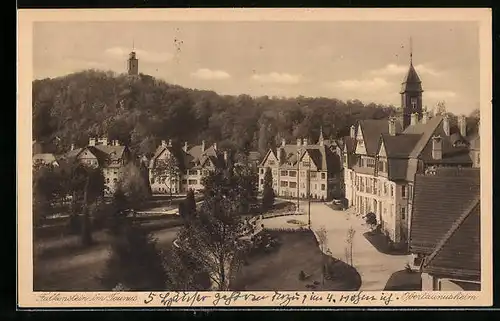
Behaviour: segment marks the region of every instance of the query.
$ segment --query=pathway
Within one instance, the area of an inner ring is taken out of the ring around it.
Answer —
[[[408,260],[407,255],[390,255],[381,253],[362,235],[369,230],[364,224],[363,220],[353,214],[350,214],[350,210],[344,211],[338,211],[334,210],[322,203],[311,203],[311,227],[313,231],[317,231],[323,226],[327,232],[328,238],[328,247],[332,253],[333,257],[346,261],[345,250],[347,246],[346,240],[349,228],[352,227],[355,231],[353,239],[353,265],[361,276],[362,282],[360,290],[367,291],[379,291],[383,290],[390,276],[395,272],[404,269],[405,265]],[[284,227],[291,228],[294,226],[286,222],[291,219],[296,219],[307,223],[307,214],[272,218],[264,220],[265,227],[272,228]]]

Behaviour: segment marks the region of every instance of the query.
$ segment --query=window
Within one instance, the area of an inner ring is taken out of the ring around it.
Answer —
[[[260,179],[260,185],[263,185],[264,180],[262,179]]]
[[[296,188],[297,187],[297,183],[295,182],[289,182],[289,187],[292,188]]]
[[[106,178],[106,183],[110,183],[110,179],[108,178]]]
[[[347,161],[348,157],[347,159],[347,155],[343,155],[343,161],[346,166],[347,166],[348,162]]]
[[[383,191],[384,195],[387,195],[387,183],[384,183],[383,186]]]
[[[325,173],[321,173],[321,179],[325,179],[326,175]]]
[[[260,174],[264,174],[264,169],[261,168],[260,170]]]
[[[285,170],[283,171],[281,171],[281,176],[287,176],[287,171]]]
[[[377,194],[378,192],[378,181],[376,180],[375,179],[373,183],[374,194]]]
[[[363,158],[359,158],[359,165],[360,167],[364,167],[364,159]]]
[[[289,171],[288,174],[289,177],[296,177],[296,173],[297,175],[296,171]]]
[[[371,158],[367,158],[366,161],[366,167],[375,168],[375,159]]]
[[[277,170],[273,170],[272,173],[273,176],[276,176],[277,174]]]
[[[275,161],[274,160],[270,160],[269,159],[268,164],[271,166],[275,165]]]
[[[378,165],[378,171],[382,172],[386,172],[386,161],[384,160],[379,160]]]
[[[187,184],[187,180],[186,179],[182,179],[182,184],[185,184],[183,185]]]
[[[191,179],[189,181],[188,179],[188,184],[191,185],[196,185],[197,184],[197,180]]]
[[[310,162],[304,162],[303,160],[302,165],[304,167],[310,167]]]
[[[404,220],[405,220],[406,213],[406,209],[407,208],[403,207],[401,209],[401,219]]]
[[[117,183],[117,178],[114,178],[113,181],[115,183]]]
[[[411,99],[411,103],[410,101],[412,108],[412,109],[416,109],[417,105],[417,99],[416,97],[412,97]]]
[[[203,170],[203,174],[204,176],[208,176],[209,175],[209,171],[207,170]]]
[[[116,176],[118,172],[116,171],[114,171],[114,173]]]
[[[287,187],[288,186],[288,182],[286,181],[281,181],[280,184],[281,187]]]
[[[305,171],[301,171],[300,174],[301,177],[305,177],[305,173],[307,173]]]
[[[403,198],[406,198],[407,197],[406,192],[406,185],[402,185],[401,188],[401,194]]]
[[[317,190],[317,184],[314,184],[314,189]]]
[[[324,191],[325,191],[326,187],[325,184],[321,184],[321,190]]]
[[[394,192],[393,187],[391,184],[390,189],[391,197],[393,197],[394,196]]]
[[[301,183],[301,188],[305,188],[305,183]]]
[[[311,171],[310,174],[310,178],[316,178],[317,176],[317,172],[315,172]]]

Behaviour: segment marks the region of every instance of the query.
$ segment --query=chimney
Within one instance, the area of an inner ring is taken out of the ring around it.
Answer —
[[[205,140],[202,140],[201,148],[201,152],[204,152],[205,150]]]
[[[277,153],[278,163],[280,166],[282,163],[282,156],[284,148],[282,147],[281,147],[277,149]]]
[[[350,128],[350,137],[353,139],[355,139],[355,125],[352,125]]]
[[[417,113],[413,113],[411,114],[410,125],[416,125],[418,122],[418,115]]]
[[[167,146],[166,141],[167,140],[163,140],[162,139],[161,144],[162,147],[166,147]]]
[[[285,147],[286,143],[286,139],[284,137],[281,141],[281,147]]]
[[[303,140],[303,145],[306,146],[308,145],[308,140],[309,139],[305,138]]]
[[[301,145],[302,140],[299,138],[297,138],[297,147],[300,147]]]
[[[427,110],[424,110],[422,113],[422,123],[425,124],[428,122],[429,118],[429,114]]]
[[[465,115],[461,115],[458,120],[458,124],[461,136],[464,137],[466,137],[467,133],[466,119]]]
[[[184,142],[184,147],[183,148],[184,152],[186,152],[187,154],[188,148],[188,142]]]
[[[217,143],[215,142],[214,141],[213,146],[214,150],[217,150]]]
[[[443,131],[444,131],[446,136],[449,136],[450,134],[450,127],[449,116],[447,115],[446,114],[443,118]]]
[[[442,159],[442,140],[440,136],[433,136],[432,139],[432,158],[438,160]]]
[[[90,139],[89,137],[89,146],[95,146],[96,143],[95,138],[91,137]]]
[[[168,141],[168,147],[172,147],[172,141],[170,138]]]
[[[99,144],[106,145],[108,145],[108,139],[105,137],[100,137],[102,138],[98,139]]]
[[[75,147],[74,143],[72,143],[70,148],[72,149],[70,149],[71,151],[75,149]]]
[[[390,117],[389,120],[389,135],[394,136],[396,135],[396,121],[395,117]]]

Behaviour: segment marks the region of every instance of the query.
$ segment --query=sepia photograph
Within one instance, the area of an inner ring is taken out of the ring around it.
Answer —
[[[58,305],[62,302],[105,306],[108,299],[112,304],[132,305],[190,303],[213,306],[226,304],[293,305],[378,304],[383,305],[428,304],[481,305],[481,300],[491,303],[492,270],[491,222],[491,39],[482,37],[492,31],[489,10],[457,11],[456,19],[437,9],[427,9],[445,18],[417,19],[406,10],[386,10],[386,20],[370,9],[354,11],[350,20],[342,10],[311,11],[287,10],[235,10],[210,15],[211,10],[164,10],[148,14],[128,9],[106,17],[106,10],[52,10],[45,16],[36,10],[25,10],[23,65],[18,68],[19,76],[18,141],[25,153],[18,165],[20,204],[18,218],[19,285],[31,294],[32,304]],[[85,294],[102,293],[91,299]],[[26,147],[31,139],[31,155]]]

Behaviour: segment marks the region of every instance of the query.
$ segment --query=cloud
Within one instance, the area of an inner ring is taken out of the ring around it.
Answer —
[[[447,90],[437,90],[433,91],[425,91],[423,95],[425,96],[425,98],[435,99],[442,100],[447,99],[454,98],[457,96],[456,92]]]
[[[231,78],[230,74],[224,71],[220,70],[211,70],[206,68],[203,68],[199,69],[195,72],[191,73],[191,76],[195,78],[206,80],[222,80]]]
[[[387,88],[392,84],[383,78],[377,77],[372,79],[364,79],[358,80],[354,79],[350,80],[342,80],[333,82],[329,82],[325,83],[325,87],[336,88],[351,91],[360,91],[371,92],[376,91]]]
[[[138,60],[153,63],[161,63],[166,62],[172,59],[173,55],[167,52],[160,52],[148,51],[139,49],[135,49]],[[126,48],[120,47],[113,47],[105,50],[105,54],[115,59],[123,60],[127,58],[131,50]]]
[[[256,81],[258,81],[264,83],[269,83],[290,84],[296,84],[302,81],[302,76],[300,75],[294,75],[286,73],[270,72],[272,73],[264,74],[254,74],[251,78]]]
[[[403,75],[407,73],[409,67],[404,65],[397,65],[391,63],[382,68],[378,69],[371,70],[370,73],[374,75],[386,76]],[[433,76],[438,76],[442,74],[442,72],[436,70],[428,66],[423,64],[419,64],[414,66],[418,74],[425,74]]]

